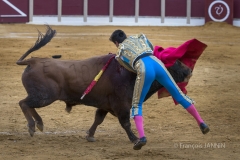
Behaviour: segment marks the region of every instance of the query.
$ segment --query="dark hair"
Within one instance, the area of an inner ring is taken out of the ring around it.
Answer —
[[[112,34],[109,39],[111,41],[115,44],[115,42],[122,43],[127,37],[125,33],[123,32],[125,31],[119,30],[115,30]]]

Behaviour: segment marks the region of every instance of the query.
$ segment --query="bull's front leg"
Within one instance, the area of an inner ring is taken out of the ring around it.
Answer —
[[[136,143],[138,139],[135,135],[131,129],[130,117],[130,113],[129,109],[126,108],[126,110],[122,110],[118,115],[118,118],[121,125],[123,127],[127,134],[129,139],[130,139],[131,142]]]
[[[87,134],[86,139],[90,142],[95,142],[95,140],[94,135],[96,130],[99,124],[100,125],[102,123],[108,112],[108,111],[103,110],[101,109],[97,109],[95,114],[95,118],[94,122],[90,128],[87,132]]]

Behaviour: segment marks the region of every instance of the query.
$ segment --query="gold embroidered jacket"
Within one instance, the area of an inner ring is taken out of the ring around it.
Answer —
[[[131,36],[126,39],[121,43],[119,45],[116,57],[115,57],[118,62],[127,69],[133,72],[135,72],[134,65],[135,62],[138,57],[144,54],[152,54],[153,52],[153,47],[151,43],[146,37],[143,33],[134,36]]]

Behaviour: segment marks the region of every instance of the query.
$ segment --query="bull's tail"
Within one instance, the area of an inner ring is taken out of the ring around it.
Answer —
[[[49,42],[50,42],[53,37],[55,36],[56,32],[56,30],[52,30],[52,28],[48,25],[46,25],[46,32],[44,36],[38,29],[38,37],[37,41],[36,41],[34,46],[32,47],[24,54],[22,56],[16,63],[16,64],[21,65],[26,65],[28,64],[27,61],[23,61],[30,53],[39,49],[45,45]]]

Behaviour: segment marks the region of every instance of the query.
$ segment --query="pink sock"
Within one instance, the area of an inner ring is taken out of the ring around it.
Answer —
[[[194,105],[193,104],[187,108],[186,109],[196,120],[198,124],[199,125],[204,122],[200,116]]]
[[[135,123],[139,136],[139,138],[141,138],[145,136],[144,132],[143,123],[143,117],[141,116],[134,116],[134,119]]]

